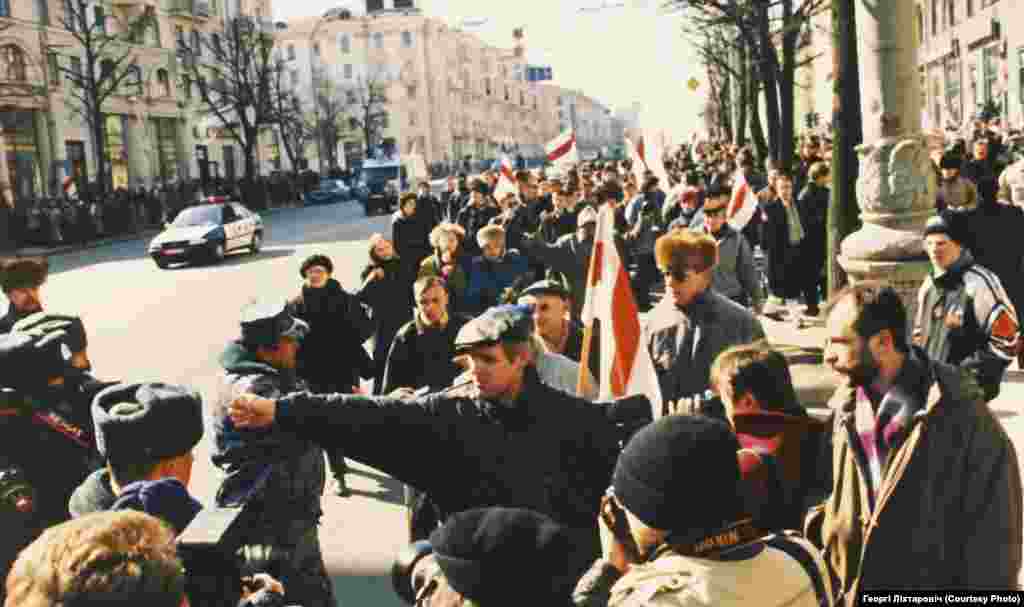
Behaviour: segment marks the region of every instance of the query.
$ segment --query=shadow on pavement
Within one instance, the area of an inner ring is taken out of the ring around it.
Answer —
[[[189,263],[172,266],[167,271],[204,270],[214,270],[242,265],[250,263],[283,257],[289,257],[294,253],[295,249],[284,247],[276,247],[272,249],[264,249],[257,255],[253,255],[246,252],[231,254],[219,263],[208,263],[204,262],[194,263]]]
[[[50,275],[54,275],[88,266],[95,266],[101,264],[130,261],[148,258],[147,248],[150,237],[138,239],[122,241],[97,247],[61,253],[47,256],[50,262]]]

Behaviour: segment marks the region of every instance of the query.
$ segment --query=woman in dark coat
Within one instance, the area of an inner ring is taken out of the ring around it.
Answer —
[[[788,174],[779,173],[776,183],[776,190],[787,197],[788,203],[778,198],[761,206],[765,217],[762,236],[762,243],[767,259],[767,275],[770,291],[772,295],[783,300],[795,298],[799,295],[799,274],[801,270],[795,264],[799,249],[799,238],[794,243],[793,232],[803,226],[791,227],[790,218],[796,215],[796,201],[792,199],[792,179]],[[787,210],[787,204],[792,208]]]
[[[357,297],[345,291],[332,276],[333,264],[326,255],[314,255],[307,258],[300,267],[300,274],[305,281],[300,294],[287,303],[291,314],[309,324],[310,331],[303,341],[299,352],[297,373],[315,393],[355,393],[362,378],[374,377],[375,367],[362,344],[369,336],[369,316]],[[328,450],[327,454],[334,481],[333,493],[343,497],[350,495],[345,479],[346,466],[343,450]]]
[[[431,254],[430,233],[433,226],[429,223],[430,219],[426,212],[420,212],[416,195],[412,193],[406,193],[401,196],[398,211],[393,215],[392,224],[393,242],[398,256],[403,263],[411,267],[411,271],[417,271],[421,262]]]
[[[810,166],[807,183],[796,202],[806,235],[799,246],[799,288],[805,300],[808,316],[816,317],[819,313],[820,290],[824,283],[823,276],[827,254],[826,218],[830,197],[830,191],[827,185],[830,177],[830,168],[825,162],[817,162]]]
[[[395,335],[400,327],[412,318],[413,303],[412,288],[415,276],[408,265],[403,263],[397,254],[393,243],[379,234],[370,237],[369,261],[361,276],[364,282],[357,294],[358,299],[371,309],[374,343],[373,357],[374,369],[374,392],[380,395],[383,385],[383,379],[387,356]]]

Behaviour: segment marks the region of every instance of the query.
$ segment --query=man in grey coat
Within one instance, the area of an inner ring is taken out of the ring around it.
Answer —
[[[731,227],[726,220],[726,213],[729,200],[729,191],[714,187],[709,192],[703,211],[704,219],[701,230],[715,239],[718,246],[718,259],[714,268],[711,287],[716,292],[743,306],[751,308],[755,314],[760,312],[763,301],[762,291],[750,244],[742,234]]]
[[[680,399],[690,399],[703,403],[701,413],[725,420],[725,412],[718,401],[707,399],[711,364],[721,352],[732,346],[754,342],[766,336],[760,322],[750,311],[717,292],[711,287],[718,258],[718,246],[712,236],[681,228],[658,239],[654,253],[658,267],[665,278],[666,296],[651,312],[643,328],[642,343],[648,348],[658,376],[662,397],[667,410],[672,410]]]

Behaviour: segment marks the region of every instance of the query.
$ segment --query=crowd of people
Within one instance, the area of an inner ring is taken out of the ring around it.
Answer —
[[[684,146],[660,167],[668,183],[627,163],[581,164],[557,178],[520,169],[505,184],[497,171],[451,177],[438,198],[426,183],[401,196],[388,233],[372,235],[357,289],[343,288],[327,255],[304,259],[293,296],[246,305],[220,357],[221,387],[206,407],[213,423],[203,428],[203,396],[181,385],[98,382],[90,376],[85,329],[77,319],[50,315],[43,304],[45,261],[10,260],[0,270],[10,309],[0,323],[0,383],[11,390],[2,420],[29,420],[0,460],[0,499],[24,533],[8,548],[7,605],[234,604],[274,597],[306,607],[335,604],[317,534],[324,492],[348,497],[346,458],[372,466],[405,483],[411,545],[396,564],[396,591],[412,604],[433,606],[856,605],[863,590],[1017,589],[1022,559],[1021,478],[1014,446],[988,405],[1022,347],[1016,304],[1024,255],[1008,238],[997,256],[980,227],[1024,217],[1024,162],[988,167],[987,140],[975,142],[973,157],[936,156],[942,179],[938,211],[921,234],[933,271],[922,285],[914,318],[891,285],[869,281],[843,288],[823,306],[829,142],[807,139],[792,172],[769,165],[762,175],[751,151],[723,142]],[[637,342],[654,364],[662,405],[656,411],[646,395],[596,401],[600,368],[587,346],[581,318],[600,213],[609,211],[638,305],[647,313]],[[825,325],[824,362],[841,377],[826,421],[810,415],[797,394],[785,356],[764,339],[763,312],[796,299]],[[194,449],[206,430],[212,433],[212,463],[223,473],[214,504],[200,504],[188,494]],[[230,568],[230,592],[211,595],[195,538],[246,555],[250,567]],[[39,432],[64,446],[76,467],[56,481],[32,454]],[[734,221],[736,183],[748,185],[758,205],[744,225]]]

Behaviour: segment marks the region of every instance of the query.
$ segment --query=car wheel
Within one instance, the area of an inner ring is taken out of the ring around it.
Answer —
[[[154,262],[159,269],[163,270],[168,268],[170,264],[167,262],[157,257],[153,257]]]
[[[211,261],[215,263],[222,261],[225,257],[226,250],[224,243],[219,243],[211,250]]]
[[[254,233],[250,247],[251,253],[254,255],[259,253],[261,249],[262,245],[262,234],[258,232]]]

